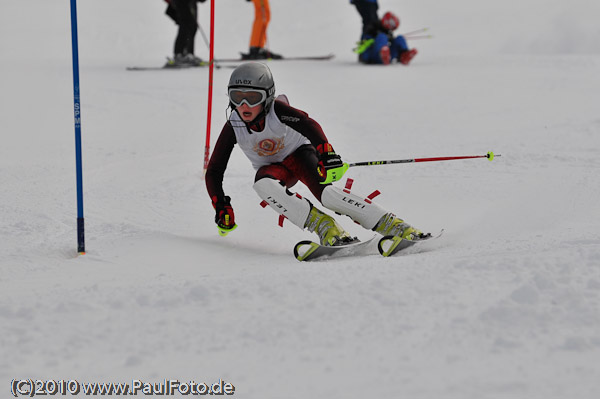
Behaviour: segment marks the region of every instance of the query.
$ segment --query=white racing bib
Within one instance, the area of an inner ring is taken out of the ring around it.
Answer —
[[[250,131],[253,133],[249,133],[248,129],[235,110],[230,117],[230,121],[235,133],[237,143],[251,162],[256,171],[263,166],[281,162],[301,146],[311,142],[304,136],[279,120],[274,110],[274,102],[272,102],[270,110],[266,116],[264,130],[260,132]]]

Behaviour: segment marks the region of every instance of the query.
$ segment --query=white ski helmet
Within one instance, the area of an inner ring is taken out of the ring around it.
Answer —
[[[264,107],[266,113],[268,112],[275,96],[275,87],[273,77],[271,71],[265,64],[258,62],[246,62],[235,68],[230,77],[228,88],[228,94],[230,101],[230,105],[234,108],[234,103],[231,97],[231,89],[253,89],[265,92],[265,105]]]

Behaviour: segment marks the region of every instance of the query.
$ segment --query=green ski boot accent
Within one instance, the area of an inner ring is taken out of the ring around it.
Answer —
[[[424,235],[421,231],[414,228],[391,213],[387,213],[381,218],[374,229],[374,231],[384,236],[395,236],[401,239],[412,240],[419,238]]]
[[[349,233],[344,230],[332,217],[320,211],[320,210],[313,206],[311,209],[304,226],[310,231],[314,232],[319,236],[321,245],[326,246],[334,246],[349,242],[352,238]]]
[[[379,242],[378,247],[379,252],[384,256],[390,256],[402,249],[409,247],[421,240],[427,239],[431,237],[431,233],[423,234],[420,230],[416,229],[395,216],[394,214],[388,213],[382,217],[373,230],[384,236]]]
[[[352,50],[356,53],[360,54],[364,53],[375,41],[374,39],[366,39],[356,43],[357,47]]]

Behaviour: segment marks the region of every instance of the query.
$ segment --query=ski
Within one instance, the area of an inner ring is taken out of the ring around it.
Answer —
[[[298,261],[312,261],[318,259],[333,257],[341,257],[362,254],[369,246],[369,245],[375,238],[375,236],[365,241],[354,240],[349,243],[335,246],[324,246],[309,240],[301,241],[296,244],[294,248],[294,255]]]
[[[336,56],[332,53],[326,55],[308,56],[298,56],[284,57],[280,59],[273,59],[269,58],[265,59],[247,59],[242,57],[238,58],[233,58],[215,59],[215,62],[234,62],[257,61],[295,61],[299,60],[301,61],[305,60],[310,61],[310,60],[317,61],[331,60]]]
[[[125,70],[132,71],[145,71],[162,70],[166,70],[185,69],[190,69],[188,68],[169,68],[162,66],[164,67],[146,66],[128,66]]]
[[[129,71],[140,71],[163,70],[175,70],[204,68],[210,65],[210,61],[204,61],[199,64],[201,65],[176,65],[169,61],[165,65],[161,66],[132,66],[125,68]],[[217,64],[218,60],[214,60],[214,66],[218,69],[223,66]],[[224,67],[230,68],[234,68],[238,65],[228,65]]]
[[[129,71],[140,71],[161,70],[172,70],[189,69],[203,67],[201,66],[196,67],[190,66],[181,66],[177,67],[169,66],[164,65],[166,66],[132,66],[125,68]]]
[[[192,69],[205,68],[210,63],[205,63],[207,64],[196,66],[166,66],[168,65],[162,66],[132,66],[125,68],[129,71],[150,71],[155,70],[153,71],[160,70],[185,70]],[[226,68],[235,68],[237,65],[227,65]],[[215,64],[215,68],[219,69],[223,66]]]
[[[315,61],[332,59],[336,56],[332,53],[326,55],[310,56],[299,56],[285,57],[281,59],[266,59],[258,60],[244,59],[243,57],[237,58],[216,59],[213,61],[216,69],[223,67],[228,68],[234,68],[238,65],[220,65],[217,63],[239,63],[247,61],[285,61],[306,60],[308,61],[313,60]],[[168,63],[162,66],[132,66],[125,68],[129,71],[144,71],[167,70],[174,70],[189,69],[202,68],[210,65],[210,61],[206,61],[198,65],[175,65]]]
[[[312,241],[308,240],[298,242],[294,248],[294,255],[298,261],[310,261],[333,257],[343,257],[361,255],[366,255],[370,253],[370,244],[375,238],[375,236],[365,241],[361,241],[356,239],[349,243],[336,246],[324,246]],[[444,229],[435,235],[429,235],[420,239],[414,240],[407,240],[394,236],[385,236],[378,241],[377,247],[380,254],[385,257],[394,256],[408,249],[436,239],[442,236]]]
[[[382,256],[387,257],[395,255],[404,250],[420,244],[424,242],[439,238],[443,234],[444,230],[442,229],[438,234],[434,236],[430,234],[422,238],[414,240],[408,240],[395,236],[385,236],[379,240],[378,245],[378,251]]]

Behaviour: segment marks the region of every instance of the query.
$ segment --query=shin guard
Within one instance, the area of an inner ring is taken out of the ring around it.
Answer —
[[[278,213],[286,217],[291,222],[303,230],[311,209],[311,205],[308,200],[287,190],[280,182],[270,178],[263,178],[254,183],[253,187],[259,197]]]
[[[338,213],[348,216],[365,228],[369,229],[373,229],[379,221],[387,212],[378,205],[365,200],[353,194],[345,192],[337,187],[330,185],[325,188],[322,193],[321,202],[325,207]]]

